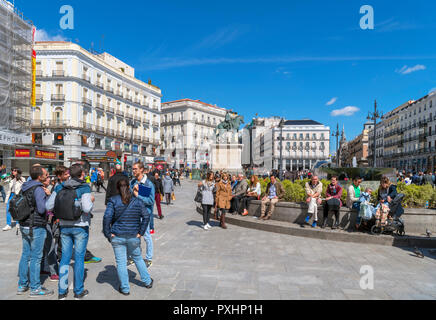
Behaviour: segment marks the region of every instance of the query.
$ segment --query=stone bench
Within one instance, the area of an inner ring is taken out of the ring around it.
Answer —
[[[426,233],[426,228],[436,234],[436,210],[428,209],[405,209],[405,213],[402,217],[404,221],[406,234],[422,235]],[[307,216],[308,205],[303,203],[279,202],[276,207],[271,219],[273,220],[299,224],[304,223],[304,221]],[[353,229],[354,227],[358,212],[344,207],[340,211],[340,227],[346,230]],[[260,217],[261,213],[261,201],[253,200],[250,204],[248,211],[250,216]],[[323,219],[323,207],[319,205],[318,212],[318,223],[322,225]],[[334,220],[334,214],[329,214],[328,226],[331,226]]]

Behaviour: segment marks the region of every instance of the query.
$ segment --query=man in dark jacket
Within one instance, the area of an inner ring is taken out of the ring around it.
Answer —
[[[116,168],[116,173],[109,179],[106,193],[105,202],[106,207],[110,198],[119,194],[117,189],[117,185],[118,181],[123,180],[129,181],[128,177],[122,172],[122,168],[121,165],[116,165],[115,170]]]
[[[30,289],[30,297],[52,296],[54,291],[43,288],[40,281],[40,272],[41,262],[46,235],[46,226],[47,222],[46,213],[46,202],[49,192],[43,188],[43,183],[48,177],[48,172],[40,166],[37,167],[32,167],[30,171],[30,176],[32,180],[23,184],[22,191],[29,201],[29,204],[33,210],[31,215],[25,220],[20,222],[23,244],[22,255],[19,267],[19,282],[17,294],[22,295]],[[30,271],[29,268],[29,260],[30,262]],[[30,272],[30,278],[28,275]]]
[[[249,188],[248,183],[245,178],[243,174],[239,174],[238,177],[238,183],[235,188],[233,192],[233,197],[231,201],[231,208],[232,214],[240,214],[240,203],[243,197],[245,197]]]

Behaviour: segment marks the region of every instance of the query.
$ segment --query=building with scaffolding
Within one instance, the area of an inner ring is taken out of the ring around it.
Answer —
[[[12,3],[4,0],[0,0],[0,162],[10,168],[14,157],[14,153],[17,145],[25,145],[31,143],[31,133],[30,129],[31,119],[31,113],[32,69],[33,24],[25,20],[22,13],[17,10]]]

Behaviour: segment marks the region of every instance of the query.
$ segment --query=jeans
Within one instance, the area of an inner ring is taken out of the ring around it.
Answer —
[[[22,248],[22,254],[21,259],[19,265],[19,281],[18,285],[24,287],[29,287],[29,279],[28,275],[29,269],[29,261],[30,263],[30,288],[33,292],[37,290],[41,287],[40,278],[40,270],[44,244],[46,236],[46,229],[39,227],[33,227],[33,237],[30,237],[30,230],[26,228],[21,229],[23,247]]]
[[[358,201],[359,202],[354,202],[352,205],[352,209],[355,210],[357,210],[358,213],[360,212],[360,202]],[[356,220],[356,225],[359,225],[360,226],[362,218],[358,214]]]
[[[113,237],[111,242],[114,252],[117,265],[117,271],[120,282],[121,283],[120,288],[123,293],[130,293],[129,279],[127,267],[127,260],[126,258],[128,254],[135,263],[137,269],[140,275],[142,281],[147,285],[151,284],[151,279],[144,261],[142,258],[141,247],[141,242],[140,238],[133,237],[129,238],[121,237]]]
[[[73,227],[61,227],[62,256],[59,268],[59,275],[60,279],[59,284],[59,294],[65,294],[68,289],[68,282],[69,266],[74,249],[74,294],[80,295],[84,290],[84,260],[89,237],[89,228]]]
[[[4,203],[6,200],[6,194],[3,186],[0,186],[0,192],[2,196],[3,200]]]
[[[6,209],[6,213],[7,225],[11,226],[12,224],[12,219],[11,215],[9,211],[9,207],[10,201],[13,197],[16,194],[12,193],[11,192],[10,198],[8,200]]]
[[[146,243],[146,260],[147,260],[151,261],[153,257],[153,244],[152,237],[150,233],[150,225],[149,225],[144,236],[144,239]]]

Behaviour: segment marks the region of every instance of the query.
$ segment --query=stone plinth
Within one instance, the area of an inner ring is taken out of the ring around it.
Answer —
[[[242,171],[242,152],[243,144],[212,144],[211,147],[211,169],[214,171],[224,170],[226,171],[237,172]]]

